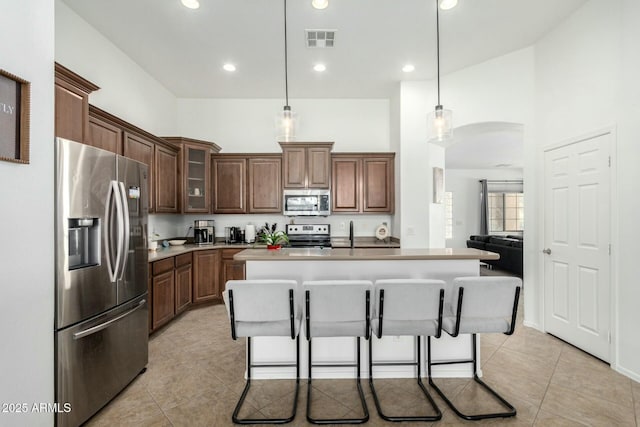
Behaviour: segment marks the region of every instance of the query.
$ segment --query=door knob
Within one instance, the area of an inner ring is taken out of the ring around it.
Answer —
[[[552,254],[551,253],[551,249],[549,248],[545,248],[547,249],[542,250],[542,252],[548,255]]]

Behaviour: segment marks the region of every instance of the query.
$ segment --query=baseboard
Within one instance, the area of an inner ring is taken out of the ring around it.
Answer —
[[[618,365],[614,370],[619,373],[628,377],[637,382],[640,382],[640,374],[636,372],[629,370]]]
[[[462,365],[444,365],[432,367],[432,378],[468,378],[472,377],[472,373],[470,363],[468,366]],[[374,367],[374,378],[378,379],[399,378],[415,378],[415,368],[411,366],[381,366],[379,367]],[[252,371],[252,378],[257,380],[264,379],[295,379],[295,368],[254,368]],[[355,378],[355,368],[343,368],[339,367],[331,368],[326,367],[322,368],[318,367],[313,369],[313,379],[344,379]],[[368,378],[368,367],[363,364],[361,371],[361,378]],[[306,369],[301,370],[301,378],[306,378]],[[426,376],[425,368],[424,366],[422,376]]]
[[[523,320],[523,326],[524,326],[536,329],[537,330],[543,332],[541,328],[538,323],[525,320]]]

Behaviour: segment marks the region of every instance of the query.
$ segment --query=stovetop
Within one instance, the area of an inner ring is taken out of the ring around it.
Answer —
[[[330,225],[326,224],[286,224],[286,232],[289,238],[289,243],[291,247],[322,247],[327,248],[331,247]]]

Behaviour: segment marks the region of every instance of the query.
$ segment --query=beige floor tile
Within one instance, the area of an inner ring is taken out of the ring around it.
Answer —
[[[238,396],[232,393],[230,393],[217,399],[207,396],[200,396],[178,406],[169,409],[164,412],[173,425],[177,427],[183,426],[187,427],[224,426],[233,426],[231,417],[237,401]],[[258,412],[256,408],[251,406],[249,403],[245,403],[240,414],[241,417],[263,417]]]
[[[108,405],[95,415],[86,425],[89,426],[111,426],[115,425],[122,426],[151,425],[170,425],[160,408],[146,390],[142,390],[127,388]]]
[[[495,353],[498,349],[500,347],[485,343],[483,339],[481,342],[481,346],[480,357],[481,366],[484,366],[491,358]]]
[[[507,400],[511,397],[516,397],[535,405],[539,405],[544,397],[547,387],[555,366],[555,360],[547,360],[534,355],[530,355],[503,348],[500,348],[494,355],[483,367],[484,380],[499,393],[504,395]]]
[[[551,336],[540,332],[530,328],[523,328],[523,332],[512,336],[503,344],[503,348],[505,348],[527,354],[534,354],[548,361],[548,363],[555,363],[559,358],[563,348],[564,344]]]
[[[632,390],[633,395],[636,403],[640,403],[640,382],[638,382],[631,380]]]
[[[581,394],[570,389],[553,384],[551,384],[548,389],[541,407],[542,411],[562,416],[571,420],[591,425],[602,426],[608,425],[623,426],[635,426],[635,416],[633,409],[628,407],[594,397]]]
[[[318,419],[329,418],[344,418],[347,413],[351,411],[351,409],[324,393],[314,388],[311,395],[312,396],[311,403],[311,416]]]
[[[535,427],[578,427],[588,425],[579,422],[568,419],[558,415],[548,413],[541,410],[538,414],[534,424]]]
[[[634,405],[630,379],[613,371],[608,365],[594,358],[592,361],[585,361],[578,363],[573,360],[567,360],[567,358],[560,358],[550,382],[581,393],[631,407]]]

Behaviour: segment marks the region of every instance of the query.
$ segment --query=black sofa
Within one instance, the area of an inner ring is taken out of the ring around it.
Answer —
[[[498,253],[501,259],[495,260],[490,260],[482,261],[497,268],[511,272],[520,276],[523,274],[523,240],[521,236],[516,236],[512,235],[506,236],[482,235],[472,235],[467,242],[467,247]]]

